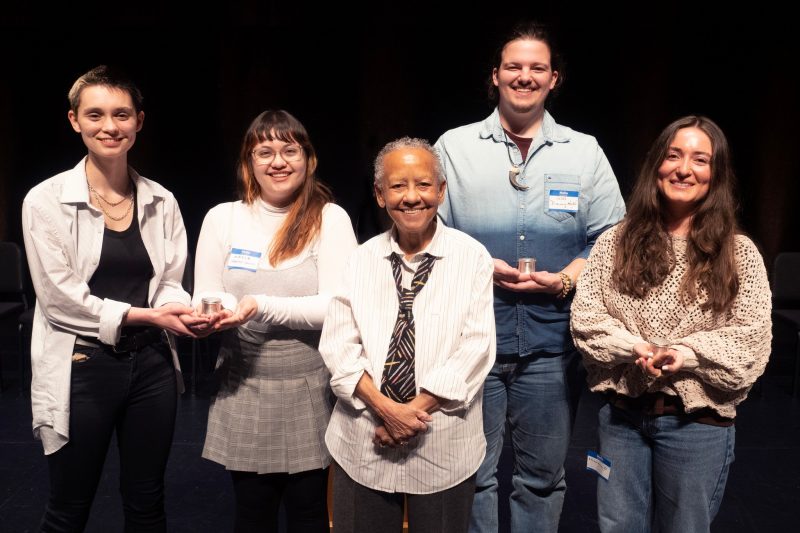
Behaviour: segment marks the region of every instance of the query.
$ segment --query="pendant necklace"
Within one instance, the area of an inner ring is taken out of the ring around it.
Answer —
[[[517,190],[522,191],[526,191],[531,187],[525,185],[518,182],[517,178],[521,171],[520,166],[514,163],[510,153],[508,137],[504,130],[505,145],[507,152],[508,159],[511,164],[511,168],[508,173],[508,177],[509,181],[513,187]]]

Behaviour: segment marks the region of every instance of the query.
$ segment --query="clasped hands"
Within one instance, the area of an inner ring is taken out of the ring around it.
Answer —
[[[419,434],[427,431],[428,425],[432,420],[431,415],[416,405],[414,400],[405,404],[398,403],[386,397],[378,412],[383,422],[377,426],[372,441],[376,445],[383,447],[387,446],[392,448],[407,445],[408,441]]]
[[[508,290],[519,292],[539,292],[553,294],[560,293],[563,288],[563,284],[562,279],[559,273],[550,273],[546,271],[537,271],[529,274],[521,273],[518,269],[511,266],[503,260],[494,258],[494,283],[499,286]]]
[[[203,314],[201,306],[199,306],[190,313],[182,314],[180,318],[190,332],[189,336],[200,338],[206,337],[213,333],[240,326],[251,319],[256,313],[258,309],[258,305],[255,299],[251,296],[245,296],[239,302],[235,311],[224,309],[211,314]]]
[[[648,343],[644,342],[633,345],[633,355],[635,359],[634,364],[640,368],[647,375],[656,378],[672,376],[681,370],[684,366],[685,358],[681,352],[671,348],[661,351],[656,347]]]

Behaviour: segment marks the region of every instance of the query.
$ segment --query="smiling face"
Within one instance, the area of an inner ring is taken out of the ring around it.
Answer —
[[[548,45],[542,41],[530,39],[520,39],[509,42],[504,48],[501,57],[501,64],[493,70],[492,81],[497,88],[499,99],[498,105],[503,113],[510,113],[523,114],[543,112],[545,102],[549,93],[555,86],[558,79],[558,72],[554,72],[551,67],[551,53]]]
[[[100,85],[92,85],[83,88],[80,94],[80,102],[76,111],[70,110],[68,116],[73,129],[80,134],[90,153],[102,158],[117,158],[125,155],[135,142],[137,132],[141,129],[144,118],[144,112],[136,113],[131,96],[126,90]]]
[[[444,199],[445,183],[436,176],[437,165],[434,155],[422,148],[404,147],[388,153],[383,160],[384,173],[382,183],[375,187],[376,198],[380,207],[385,209],[395,225],[398,236],[398,243],[405,253],[414,253],[420,251],[429,243],[435,232],[434,222],[438,208]]]
[[[700,129],[695,127],[680,128],[670,143],[665,157],[658,169],[658,175],[657,186],[668,208],[672,211],[678,213],[689,213],[707,196],[712,176],[711,162],[713,151],[712,142],[708,135]]]
[[[307,157],[303,149],[296,142],[285,142],[274,138],[274,140],[266,140],[257,144],[251,151],[251,162],[254,176],[260,189],[260,196],[265,202],[276,207],[284,207],[293,202],[306,177],[307,165]]]

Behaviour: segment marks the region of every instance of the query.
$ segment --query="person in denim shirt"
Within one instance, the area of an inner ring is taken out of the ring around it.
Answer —
[[[613,170],[594,138],[558,124],[544,107],[548,95],[563,79],[563,71],[545,27],[531,22],[516,26],[497,51],[489,92],[497,101],[497,108],[486,120],[447,131],[436,143],[448,183],[447,195],[439,213],[446,224],[470,234],[486,246],[495,261],[495,311],[497,330],[497,360],[484,386],[484,430],[487,441],[486,457],[478,472],[471,531],[496,531],[498,526],[496,473],[507,420],[510,424],[515,460],[511,506],[511,531],[557,531],[566,486],[563,466],[567,451],[575,409],[582,385],[582,369],[568,330],[571,295],[594,242],[604,231],[622,219],[626,211]],[[535,272],[528,274],[516,269],[520,258],[536,258]]]

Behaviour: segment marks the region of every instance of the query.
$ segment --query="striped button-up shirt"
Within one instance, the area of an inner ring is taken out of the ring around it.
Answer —
[[[382,448],[372,443],[375,428],[383,422],[355,395],[356,386],[365,371],[379,389],[388,348],[398,311],[398,300],[390,259],[391,252],[402,254],[391,231],[379,235],[358,248],[350,259],[342,289],[331,302],[323,329],[320,351],[331,373],[331,386],[338,399],[326,435],[326,442],[334,459],[353,480],[367,487],[386,492],[425,494],[441,491],[454,486],[474,474],[486,454],[482,420],[482,386],[495,358],[495,331],[492,301],[492,261],[484,246],[465,234],[439,224],[429,247],[404,263],[404,284],[410,283],[412,273],[424,253],[430,253],[437,258],[428,282],[416,297],[413,306],[416,333],[415,372],[417,391],[424,390],[446,401],[434,415],[427,431],[410,440],[407,447]]]

